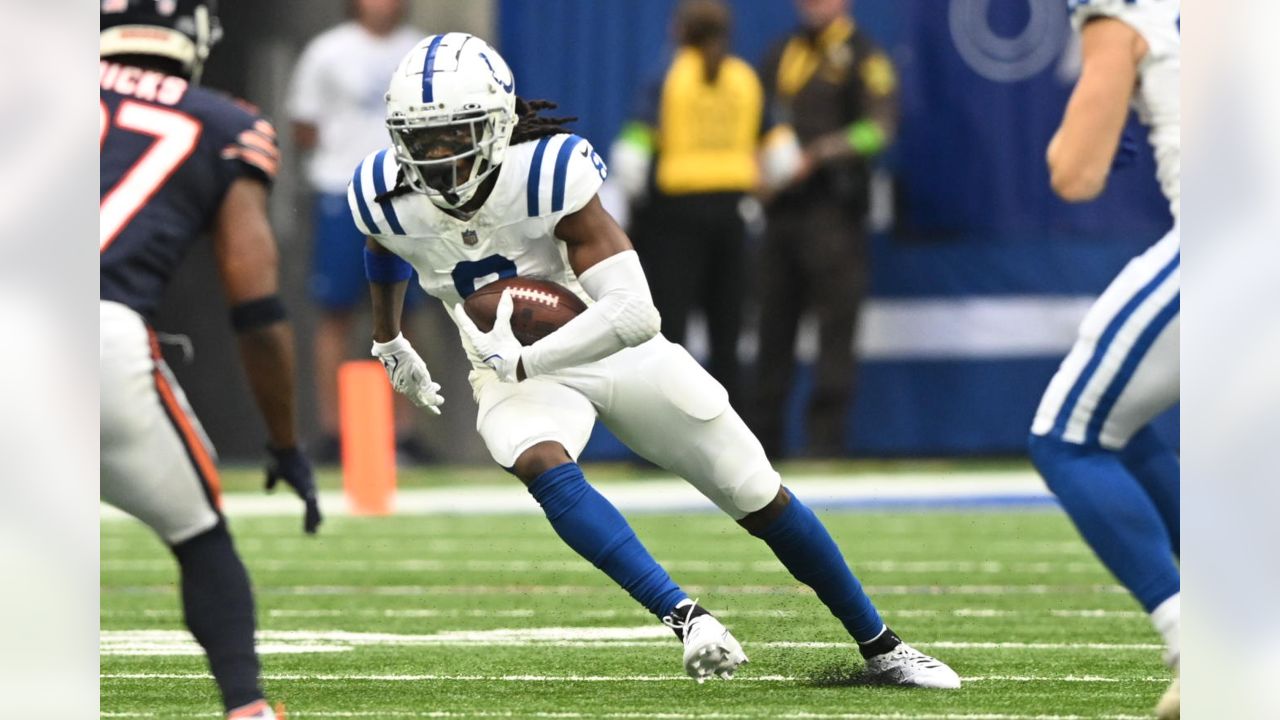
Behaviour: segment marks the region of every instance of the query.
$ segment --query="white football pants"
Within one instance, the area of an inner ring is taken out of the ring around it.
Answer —
[[[135,311],[117,302],[100,302],[100,441],[101,499],[146,523],[172,546],[213,528],[219,520],[218,501],[219,488],[214,452],[203,430],[161,356],[154,335]]]
[[[489,368],[474,369],[470,377],[478,407],[477,428],[496,463],[510,469],[522,452],[543,441],[560,442],[575,461],[585,445],[597,418],[629,448],[653,463],[687,480],[732,518],[739,519],[766,506],[776,495],[782,482],[770,464],[761,445],[737,413],[730,407],[726,391],[685,349],[660,335],[640,345],[620,351],[599,361],[513,383],[502,383]]]
[[[1077,341],[1048,386],[1033,422],[1032,433],[1043,436],[1048,435],[1073,444],[1098,446],[1114,450],[1123,448],[1135,432],[1179,400],[1180,228],[1176,225],[1164,238],[1127,264],[1090,309],[1081,324]]]

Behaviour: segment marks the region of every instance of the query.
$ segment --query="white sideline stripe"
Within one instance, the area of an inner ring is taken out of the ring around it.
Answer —
[[[363,646],[522,647],[526,646],[574,648],[660,647],[670,645],[671,637],[665,626],[655,624],[633,627],[558,627],[504,628],[485,630],[452,630],[429,634],[409,634],[341,631],[279,630],[258,631],[259,653],[341,652]],[[124,630],[100,632],[100,652],[104,655],[197,655],[202,651],[184,630]],[[973,649],[1020,650],[1159,650],[1162,645],[1145,643],[964,642],[943,640],[917,643],[920,647],[955,650]],[[851,642],[790,641],[745,642],[746,647],[783,649],[808,648],[855,648]]]
[[[787,480],[788,487],[815,509],[854,503],[951,502],[1013,497],[1039,501],[1051,497],[1041,480],[1030,469],[1017,471],[960,473],[954,478],[941,477],[939,473],[872,473],[853,475],[809,475]],[[541,514],[541,510],[518,482],[503,486],[466,486],[401,489],[394,500],[396,515],[472,514]],[[673,478],[621,483],[601,483],[595,487],[623,512],[714,511],[714,506],[686,482]],[[298,500],[285,494],[230,493],[223,496],[223,512],[232,517],[294,517],[300,512]],[[341,491],[322,491],[319,497],[327,515],[333,517],[350,515]],[[122,512],[103,504],[100,519],[112,522],[129,517]]]
[[[263,680],[274,681],[339,682],[352,681],[385,682],[670,682],[688,683],[691,679],[685,675],[621,675],[617,676],[565,675],[453,675],[431,674],[268,674],[263,675]],[[1125,683],[1129,682],[1168,683],[1171,678],[1150,676],[1123,678],[1069,675],[1065,676],[967,676],[961,678],[962,682],[1018,682]],[[99,679],[138,680],[208,680],[210,675],[198,673],[102,673]],[[753,676],[738,675],[732,682],[813,682],[815,678],[799,676],[769,675]]]
[[[760,717],[782,717],[787,720],[1148,720],[1147,715],[1066,715],[946,714],[907,715],[896,712],[887,715],[867,712],[840,712],[833,714],[826,712],[763,712],[754,716],[737,712],[589,712],[514,712],[475,710],[364,710],[360,711],[318,710],[314,711],[288,711],[292,717],[548,717],[552,719],[576,719],[580,717],[609,717],[628,720],[655,717],[660,720],[748,720]],[[162,717],[149,712],[102,712],[101,717]],[[222,717],[214,712],[190,712],[183,715],[164,714],[164,717]]]

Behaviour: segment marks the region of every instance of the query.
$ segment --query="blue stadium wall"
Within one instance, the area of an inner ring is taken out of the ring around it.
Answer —
[[[850,409],[847,448],[857,455],[962,455],[1020,453],[1040,394],[1069,345],[1079,314],[1129,259],[1159,238],[1172,225],[1140,126],[1130,126],[1142,149],[1133,165],[1116,171],[1105,194],[1093,203],[1070,207],[1052,196],[1042,156],[1067,100],[1076,65],[1063,0],[857,0],[854,11],[859,25],[889,50],[901,74],[902,126],[897,145],[883,163],[894,178],[894,220],[873,242],[873,299],[867,314],[879,320],[863,343],[857,395]],[[671,0],[604,2],[597,0],[501,0],[498,15],[500,47],[515,71],[521,96],[556,100],[566,113],[580,116],[578,131],[603,149],[618,131],[643,81],[659,73],[669,46]],[[734,51],[757,65],[772,42],[798,22],[792,4],[783,0],[735,0]],[[800,447],[804,432],[803,409],[810,387],[808,367],[801,366],[789,409],[788,443]],[[585,455],[595,459],[627,457],[626,449],[599,427]],[[1158,421],[1162,433],[1177,443],[1176,410]]]

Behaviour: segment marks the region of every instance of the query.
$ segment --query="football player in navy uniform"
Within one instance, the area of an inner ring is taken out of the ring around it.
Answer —
[[[373,354],[383,362],[394,388],[419,406],[440,413],[443,400],[422,359],[399,332],[400,310],[412,268],[424,289],[454,310],[462,345],[472,359],[471,386],[480,409],[476,426],[495,462],[522,480],[561,538],[683,639],[685,671],[697,680],[730,676],[746,658],[739,643],[714,616],[695,604],[649,554],[621,514],[588,483],[576,461],[598,418],[634,451],[687,480],[748,531],[763,540],[795,578],[811,587],[858,643],[870,677],[885,684],[954,689],[961,681],[949,667],[902,642],[884,623],[818,517],[784,486],[759,443],[730,404],[725,390],[684,349],[663,337],[644,272],[627,236],[603,208],[597,193],[608,170],[589,142],[538,113],[545,105],[516,98],[513,74],[499,54],[483,40],[462,32],[424,38],[404,59],[392,77],[387,96],[387,123],[393,146],[371,154],[355,171],[349,194],[353,218],[368,240],[365,261],[373,297]],[[527,348],[515,339],[511,326],[512,300],[508,290],[497,305],[494,329],[482,333],[462,310],[461,301],[489,281],[519,276],[554,281],[580,296],[588,309]]]
[[[103,0],[101,4],[100,67],[100,249],[101,499],[144,521],[171,549],[181,568],[181,594],[186,624],[204,650],[230,718],[277,719],[264,699],[254,641],[254,605],[247,573],[236,552],[219,507],[219,483],[213,449],[161,356],[150,321],[167,285],[188,250],[209,231],[245,368],[269,434],[268,488],[284,480],[305,500],[305,531],[314,532],[321,520],[311,469],[297,444],[294,410],[293,339],[277,290],[277,250],[266,212],[267,193],[279,163],[273,127],[246,103],[196,85],[205,59],[220,33],[213,0]]]

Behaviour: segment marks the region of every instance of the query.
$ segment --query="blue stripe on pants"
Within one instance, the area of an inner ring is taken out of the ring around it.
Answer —
[[[1145,285],[1129,300],[1111,320],[1098,340],[1093,353],[1063,402],[1050,434],[1060,438],[1065,432],[1071,416],[1081,396],[1110,348],[1113,341],[1126,322],[1144,301],[1180,266],[1180,251]]]

